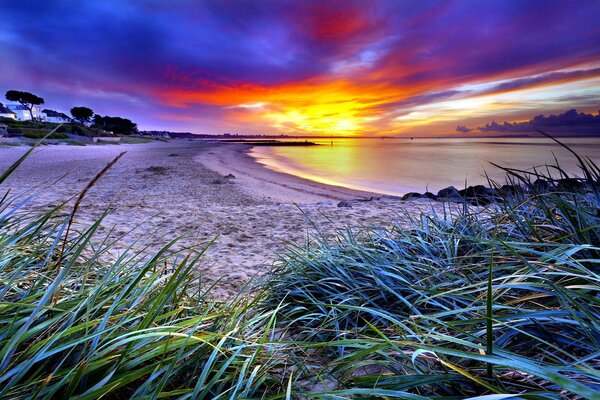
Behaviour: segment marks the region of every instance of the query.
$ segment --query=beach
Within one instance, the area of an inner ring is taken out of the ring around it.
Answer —
[[[302,245],[309,237],[319,234],[327,235],[348,228],[358,231],[363,227],[379,225],[384,226],[403,218],[405,211],[414,216],[434,209],[441,211],[443,204],[429,201],[402,201],[396,198],[321,184],[269,170],[245,154],[251,146],[240,144],[228,144],[211,141],[172,140],[168,142],[128,145],[73,146],[59,145],[39,147],[1,186],[3,194],[7,189],[17,200],[35,194],[24,208],[51,207],[75,198],[104,166],[121,152],[127,152],[88,192],[75,216],[75,228],[86,228],[109,208],[110,212],[103,223],[100,233],[118,241],[124,247],[131,244],[150,253],[159,249],[177,237],[183,236],[172,249],[200,251],[210,244],[200,263],[199,278],[208,285],[214,285],[212,292],[217,298],[226,298],[236,294],[252,278],[268,272],[281,254],[294,244]],[[4,170],[29,148],[24,146],[0,147],[0,172]],[[351,207],[338,207],[341,200]]]

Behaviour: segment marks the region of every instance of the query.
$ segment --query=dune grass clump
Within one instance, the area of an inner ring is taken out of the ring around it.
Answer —
[[[102,220],[79,232],[73,230],[74,213],[61,206],[48,212],[24,211],[27,202],[17,203],[8,195],[0,200],[0,399],[195,398],[201,399],[257,397],[269,392],[273,380],[266,372],[272,365],[259,364],[256,359],[269,356],[263,346],[265,329],[268,329],[270,314],[252,315],[248,312],[249,304],[238,301],[234,304],[222,305],[211,301],[203,288],[191,285],[197,281],[192,274],[202,253],[179,254],[169,250],[175,240],[151,257],[132,246],[116,255],[109,254],[115,245],[107,239],[99,239],[98,229]]]
[[[547,173],[506,170],[512,188],[517,182],[521,190],[504,191],[500,202],[485,209],[475,209],[465,205],[443,215],[405,216],[409,223],[397,224],[387,229],[368,229],[357,236],[347,232],[334,239],[319,238],[306,248],[299,247],[286,256],[265,284],[269,293],[264,307],[268,309],[276,304],[285,304],[279,314],[280,324],[286,328],[290,337],[305,343],[314,357],[328,367],[323,371],[338,395],[354,396],[373,395],[408,398],[414,395],[464,398],[488,394],[519,394],[532,398],[597,398],[600,388],[600,225],[599,169],[591,160],[580,160],[582,178],[571,177],[557,165],[544,169]]]

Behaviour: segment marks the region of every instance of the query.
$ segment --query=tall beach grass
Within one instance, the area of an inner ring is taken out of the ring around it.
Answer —
[[[505,169],[508,182],[490,182],[501,196],[500,201],[483,209],[463,204],[444,214],[400,215],[386,227],[341,232],[335,238],[314,236],[309,244],[290,248],[267,277],[251,287],[252,296],[239,296],[225,303],[211,300],[209,288],[198,286],[196,276],[204,248],[186,254],[172,250],[176,237],[156,254],[148,254],[141,243],[113,256],[114,242],[98,233],[102,219],[80,231],[74,228],[78,204],[85,200],[85,189],[75,201],[47,211],[29,209],[25,200],[2,194],[0,205],[0,398],[30,398],[255,399],[312,398],[316,399],[429,398],[597,398],[600,387],[600,223],[599,168],[590,160],[579,159],[581,172],[573,177],[556,165],[532,171]],[[18,165],[24,158],[0,177],[0,185]],[[87,187],[103,177],[101,172]]]
[[[265,365],[255,361],[257,357],[269,357],[262,348],[272,312],[253,316],[249,311],[249,304],[239,301],[225,305],[209,301],[203,288],[191,286],[193,274],[203,249],[189,255],[169,252],[177,237],[153,256],[131,246],[114,259],[109,253],[115,244],[97,234],[102,218],[83,231],[71,232],[77,208],[87,190],[102,174],[98,174],[69,210],[64,205],[47,212],[22,211],[28,201],[18,202],[8,194],[0,200],[0,399],[61,398],[93,399],[102,398],[239,398],[259,396],[269,392],[274,378],[266,371],[277,366],[275,358]]]

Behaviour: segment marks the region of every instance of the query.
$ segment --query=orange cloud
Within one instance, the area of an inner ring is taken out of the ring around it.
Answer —
[[[333,135],[353,135],[370,132],[385,115],[384,106],[391,102],[401,101],[419,93],[424,89],[423,85],[394,87],[384,83],[355,82],[345,79],[326,81],[322,79],[311,79],[301,82],[272,86],[263,86],[247,83],[224,85],[212,84],[209,90],[185,90],[179,89],[161,90],[159,94],[163,103],[174,107],[192,107],[196,104],[219,106],[223,108],[226,118],[244,123],[261,123],[269,127],[286,132],[297,133]]]

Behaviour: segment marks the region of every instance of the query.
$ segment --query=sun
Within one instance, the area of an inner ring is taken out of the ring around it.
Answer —
[[[356,130],[357,128],[356,123],[353,121],[345,119],[341,120],[338,120],[335,124],[335,128],[337,131],[344,132],[352,132]]]
[[[361,114],[361,108],[351,102],[345,102],[341,101],[339,102],[294,104],[290,106],[282,105],[276,109],[264,113],[259,117],[268,121],[273,126],[280,129],[285,129],[298,132],[304,132],[312,134],[331,135],[356,135],[365,129],[363,125],[370,119]]]

